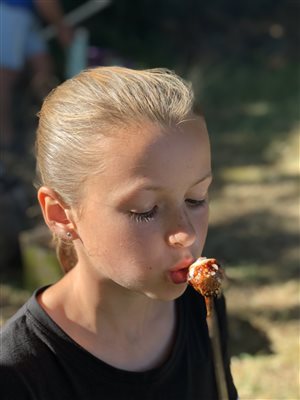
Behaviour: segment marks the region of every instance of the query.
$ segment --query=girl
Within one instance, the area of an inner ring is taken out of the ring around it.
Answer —
[[[58,255],[67,274],[56,284],[40,289],[7,324],[2,333],[2,393],[5,399],[108,399],[147,399],[214,400],[218,398],[206,322],[205,305],[202,297],[186,286],[188,267],[194,259],[201,256],[208,228],[208,189],[212,179],[209,141],[204,119],[193,111],[193,93],[190,86],[170,71],[159,69],[138,71],[117,67],[101,67],[85,71],[62,84],[47,97],[41,109],[37,138],[37,160],[40,182],[38,197],[46,224],[57,239]],[[234,400],[238,397],[231,377],[226,344],[227,340],[224,299],[220,298],[216,303],[220,326],[229,398]]]

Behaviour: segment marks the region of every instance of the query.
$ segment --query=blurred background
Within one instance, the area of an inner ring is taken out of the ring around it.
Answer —
[[[100,65],[121,65],[135,68],[168,67],[194,83],[197,99],[206,117],[212,143],[214,180],[211,196],[211,220],[205,255],[218,257],[226,269],[228,280],[225,290],[229,314],[230,342],[233,374],[241,399],[300,399],[299,374],[299,315],[299,93],[299,42],[300,0],[255,0],[242,2],[238,0],[133,0],[129,1],[105,0],[60,0],[60,11],[71,28],[60,32],[49,27],[49,11],[34,10],[40,24],[38,34],[45,38],[48,48],[43,80],[38,80],[41,65],[21,65],[13,86],[6,88],[9,78],[2,79],[1,86],[8,91],[6,99],[11,98],[11,135],[5,131],[8,101],[3,100],[1,131],[2,141],[0,167],[0,219],[1,325],[5,322],[30,295],[35,288],[54,281],[61,275],[48,234],[42,221],[33,184],[35,172],[34,138],[37,121],[36,115],[43,99],[52,87],[86,67]],[[0,0],[1,24],[5,23],[3,6],[8,0]],[[7,37],[1,34],[1,49]],[[26,0],[15,0],[18,6]],[[10,55],[18,50],[10,48]]]

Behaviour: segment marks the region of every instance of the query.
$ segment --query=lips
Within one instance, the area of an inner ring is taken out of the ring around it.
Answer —
[[[193,263],[194,259],[192,258],[186,258],[178,263],[178,264],[169,271],[169,276],[172,282],[176,284],[180,284],[188,282],[187,281],[189,266]]]

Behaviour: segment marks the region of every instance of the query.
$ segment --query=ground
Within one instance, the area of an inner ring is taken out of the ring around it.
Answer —
[[[299,275],[299,221],[299,86],[291,84],[297,73],[293,68],[266,71],[246,69],[234,70],[232,78],[229,69],[216,71],[212,86],[213,91],[217,86],[217,80],[224,91],[223,96],[212,95],[207,104],[212,140],[215,168],[215,183],[211,196],[211,226],[206,250],[209,256],[216,255],[222,259],[228,275],[228,282],[225,291],[228,304],[233,376],[241,399],[300,400],[299,363],[300,314],[299,303],[300,298]],[[219,119],[213,118],[217,114],[212,107],[218,107]],[[221,81],[227,77],[227,89]],[[224,103],[226,89],[228,94],[228,102]]]
[[[226,269],[229,281],[225,290],[228,304],[232,357],[232,370],[241,399],[277,399],[295,400],[300,398],[299,387],[299,340],[300,336],[299,319],[299,254],[296,238],[299,232],[299,205],[297,201],[299,191],[292,176],[296,177],[298,170],[298,132],[294,130],[286,137],[285,144],[281,146],[284,150],[275,163],[260,171],[252,167],[229,168],[224,175],[225,183],[221,196],[212,201],[212,224],[216,237],[220,236],[219,227],[229,221],[229,226],[225,231],[229,233],[225,240],[220,237],[221,244],[224,248],[224,259],[231,258]],[[247,182],[247,174],[252,182]],[[235,248],[238,256],[235,260]],[[227,245],[231,250],[226,249]]]

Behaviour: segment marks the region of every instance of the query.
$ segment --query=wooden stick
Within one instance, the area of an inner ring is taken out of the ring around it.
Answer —
[[[223,359],[222,354],[220,341],[219,326],[214,305],[214,301],[212,297],[205,297],[205,299],[207,310],[207,323],[209,336],[211,341],[213,356],[214,364],[214,368],[216,379],[219,396],[219,400],[229,400],[226,380],[225,375]]]

